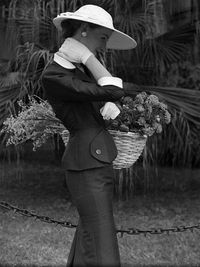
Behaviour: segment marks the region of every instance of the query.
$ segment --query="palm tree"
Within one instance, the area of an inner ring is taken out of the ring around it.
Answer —
[[[1,79],[0,96],[1,124],[8,114],[7,105],[14,111],[16,101],[29,94],[42,94],[40,83],[40,77],[44,68],[52,58],[52,53],[60,46],[60,39],[52,24],[52,17],[67,10],[74,10],[83,4],[97,4],[103,7],[113,15],[116,27],[125,32],[135,37],[139,45],[134,51],[116,52],[109,52],[105,59],[111,72],[122,77],[127,81],[141,84],[141,90],[149,91],[156,94],[167,102],[173,115],[172,125],[158,137],[151,138],[148,142],[145,159],[151,163],[156,162],[160,164],[181,165],[192,165],[199,164],[200,159],[196,157],[194,147],[199,141],[197,135],[197,129],[200,125],[199,117],[200,111],[200,91],[193,89],[168,87],[161,83],[172,63],[193,57],[194,46],[199,37],[197,33],[199,12],[199,5],[197,0],[192,1],[182,0],[178,1],[166,0],[105,0],[101,1],[77,0],[11,0],[7,10],[3,9],[1,21],[5,23],[4,33],[7,46],[12,52],[6,53],[12,56],[8,59],[7,70],[0,74],[5,78]],[[195,52],[196,60],[199,53],[196,47]],[[185,17],[180,17],[184,9]],[[177,21],[171,20],[176,15]]]

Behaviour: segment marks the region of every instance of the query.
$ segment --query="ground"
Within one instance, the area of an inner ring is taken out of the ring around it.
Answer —
[[[0,266],[5,267],[15,266],[62,267],[66,266],[67,259],[74,233],[74,229],[65,228],[61,226],[38,221],[12,212],[5,209],[0,208]],[[12,205],[27,209],[40,215],[48,216],[57,220],[66,220],[76,224],[78,219],[77,211],[71,202],[70,197],[64,183],[65,176],[59,166],[50,164],[28,163],[23,163],[17,166],[16,163],[5,163],[0,165],[0,201],[6,201]],[[141,229],[174,227],[182,225],[189,226],[200,223],[200,190],[198,187],[188,191],[180,192],[167,192],[154,195],[144,195],[138,194],[128,201],[123,201],[113,200],[115,221],[118,229],[122,227],[125,229],[132,227]],[[141,266],[200,266],[200,228],[192,232],[188,231],[180,233],[175,233],[156,235],[129,235],[125,234],[122,238],[118,233],[118,237],[122,267]],[[199,169],[193,172],[193,174],[199,176]],[[174,175],[177,175],[178,171],[177,169]],[[187,176],[189,172],[185,172]],[[172,175],[173,171],[169,173]]]

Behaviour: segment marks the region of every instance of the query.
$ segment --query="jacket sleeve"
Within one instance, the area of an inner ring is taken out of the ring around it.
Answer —
[[[64,73],[57,73],[47,72],[43,74],[42,80],[42,84],[45,91],[47,97],[51,97],[64,100],[63,101],[77,101],[81,102],[94,101],[115,101],[119,99],[126,94],[125,93],[124,90],[116,86],[112,85],[100,86],[94,82],[83,81],[74,75],[74,73],[70,73],[67,75]]]

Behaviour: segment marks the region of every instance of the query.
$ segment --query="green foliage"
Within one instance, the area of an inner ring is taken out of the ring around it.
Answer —
[[[199,133],[200,125],[200,99],[199,95],[200,87],[200,64],[194,64],[189,61],[180,61],[182,62],[173,63],[169,68],[167,72],[158,80],[158,84],[164,86],[173,86],[177,88],[182,88],[177,93],[177,101],[178,103],[181,96],[182,100],[182,108],[179,113],[177,111],[174,117],[173,124],[172,123],[173,129],[169,130],[170,135],[170,139],[173,140],[174,148],[172,146],[169,153],[172,155],[173,150],[176,151],[171,160],[167,159],[174,165],[190,166],[199,166],[200,160],[200,137]],[[182,116],[181,112],[182,112],[185,107],[185,115],[187,116]],[[168,138],[164,147],[168,150],[167,146]],[[183,94],[187,89],[187,95]],[[174,90],[173,94],[176,92]]]
[[[21,99],[25,97],[29,94],[31,95],[35,93],[39,95],[43,94],[41,91],[40,78],[41,74],[45,67],[51,60],[52,56],[48,50],[38,50],[36,46],[32,43],[26,43],[23,45],[18,45],[16,48],[15,53],[13,57],[7,65],[3,64],[0,73],[0,110],[2,111],[0,117],[0,126],[8,115],[11,111],[16,113],[15,105],[17,100]]]
[[[198,32],[198,1],[125,0],[98,0],[94,1],[84,0],[60,0],[56,1],[28,0],[11,0],[8,11],[2,19],[6,25],[6,47],[10,49],[8,63],[1,65],[0,104],[0,125],[11,112],[16,113],[16,101],[20,99],[26,99],[27,95],[35,94],[42,97],[43,92],[41,88],[40,79],[42,72],[52,59],[52,53],[59,47],[61,39],[52,23],[52,18],[61,12],[72,11],[83,4],[98,4],[108,10],[114,18],[114,23],[117,28],[134,37],[138,44],[136,50],[108,52],[107,56],[103,55],[106,64],[112,73],[123,78],[123,80],[137,83],[142,86],[138,92],[145,91],[158,96],[162,100],[166,102],[172,115],[172,124],[164,128],[161,135],[149,138],[147,147],[144,157],[144,164],[180,165],[199,166],[200,162],[199,134],[200,114],[199,65],[192,65],[194,44],[196,39],[195,58],[199,63]],[[190,13],[187,20],[172,21],[172,16],[183,10]],[[185,58],[189,61],[182,63]],[[196,24],[193,23],[196,18]]]
[[[147,164],[166,166],[191,167],[195,167],[197,163],[197,156],[196,154],[197,144],[193,137],[193,133],[191,128],[189,124],[180,114],[176,114],[173,118],[172,123],[165,128],[161,135],[153,136],[148,140],[146,155],[147,159],[146,160]]]
[[[169,86],[186,88],[200,90],[200,64],[193,64],[192,62],[188,61],[181,61],[172,64],[164,75],[158,81],[159,84],[165,86]]]

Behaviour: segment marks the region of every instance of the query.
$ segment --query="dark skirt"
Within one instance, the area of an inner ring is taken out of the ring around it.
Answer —
[[[67,267],[120,267],[120,257],[116,231],[113,214],[112,199],[113,198],[114,174],[112,165],[109,166],[98,168],[81,171],[67,171],[66,176],[67,185],[72,198],[72,201],[76,207],[79,214],[79,219],[77,228],[74,237],[68,259]]]

